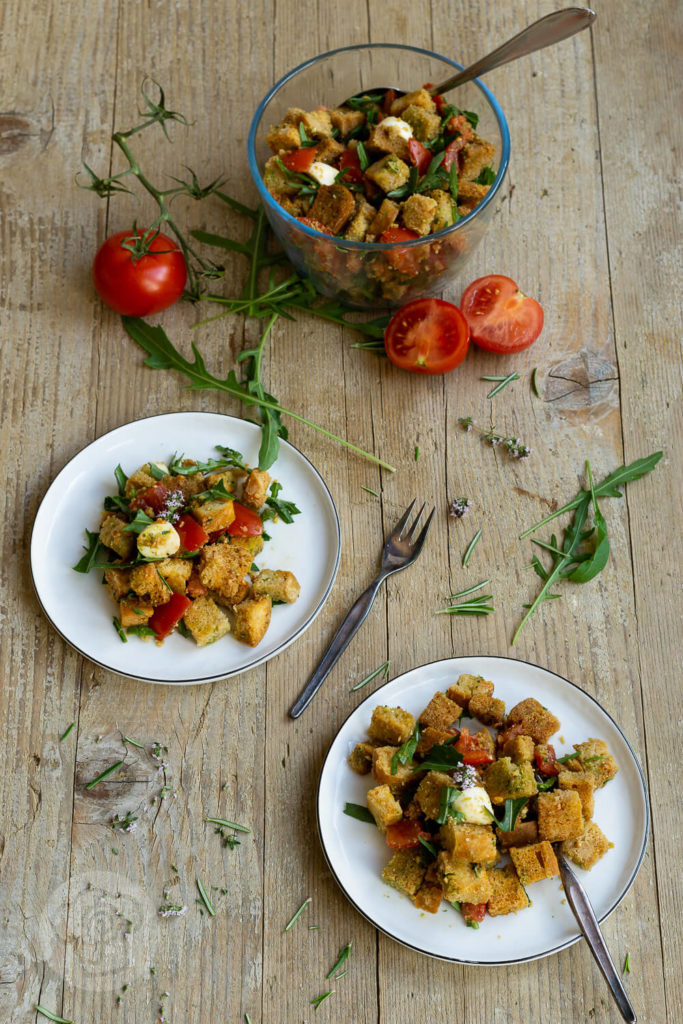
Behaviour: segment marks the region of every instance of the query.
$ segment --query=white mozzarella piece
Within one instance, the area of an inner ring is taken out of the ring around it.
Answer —
[[[146,558],[167,557],[176,553],[180,547],[180,536],[171,523],[159,519],[145,527],[137,537],[137,547],[140,554]]]
[[[333,166],[320,161],[314,161],[311,165],[307,173],[322,185],[328,186],[334,184],[337,176],[338,172]]]
[[[383,129],[389,129],[393,128],[403,139],[408,140],[413,137],[413,131],[410,125],[400,118],[393,116],[389,116],[382,120],[381,125]]]
[[[488,793],[483,787],[476,786],[464,790],[452,803],[453,810],[459,811],[464,815],[466,823],[491,824],[493,817],[493,808]]]

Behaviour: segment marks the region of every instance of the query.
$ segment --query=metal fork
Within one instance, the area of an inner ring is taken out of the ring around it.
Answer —
[[[435,509],[433,508],[419,534],[414,538],[419,521],[425,508],[424,503],[409,529],[404,530],[416,502],[414,498],[387,539],[382,552],[380,572],[351,608],[336,633],[317,668],[289,713],[292,718],[298,718],[306,708],[345,649],[366,618],[380,585],[388,576],[409,566],[419,555],[429,530]]]

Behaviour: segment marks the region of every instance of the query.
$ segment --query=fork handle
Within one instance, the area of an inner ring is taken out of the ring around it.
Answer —
[[[308,705],[347,646],[364,621],[372,605],[379,587],[384,579],[384,575],[379,575],[360,596],[349,611],[337,631],[323,657],[300,696],[289,711],[290,717],[297,719]]]

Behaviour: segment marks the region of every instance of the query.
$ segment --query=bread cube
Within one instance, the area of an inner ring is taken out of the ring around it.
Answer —
[[[288,571],[263,569],[252,581],[252,590],[255,597],[265,594],[270,596],[273,602],[288,603],[295,603],[300,593],[300,585],[293,573]]]
[[[503,755],[508,756],[516,763],[529,762],[533,762],[535,749],[534,741],[530,736],[518,735],[505,741],[502,748]]]
[[[365,116],[363,112],[343,106],[330,111],[330,117],[333,127],[337,129],[341,138],[345,139],[353,130],[361,125],[365,122]]]
[[[527,762],[515,763],[508,757],[503,757],[489,765],[484,772],[484,785],[494,805],[504,804],[506,799],[513,799],[523,797],[530,797],[538,792],[537,785],[531,765]]]
[[[107,590],[111,598],[117,603],[128,594],[131,589],[130,580],[131,569],[118,569],[115,566],[104,570],[104,576]]]
[[[457,724],[462,714],[462,708],[447,697],[444,693],[437,691],[419,717],[420,726],[429,726],[440,731],[447,731]]]
[[[279,201],[285,197],[296,196],[300,187],[301,183],[288,177],[279,156],[275,155],[267,160],[264,166],[263,175],[264,184],[271,194]]]
[[[428,881],[426,877],[413,898],[413,902],[416,908],[433,914],[438,912],[440,906],[443,898],[443,890],[441,884],[437,881]]]
[[[390,113],[394,116],[398,116],[409,107],[413,105],[418,106],[432,113],[436,110],[436,104],[425,87],[415,91],[396,98],[391,104]]]
[[[426,869],[422,863],[420,851],[409,851],[397,850],[381,874],[384,882],[411,898],[415,896],[423,881]]]
[[[388,123],[380,122],[372,126],[366,145],[368,149],[385,153],[393,154],[405,160],[409,159],[408,141],[401,132],[399,125]]]
[[[320,142],[317,148],[316,155],[316,160],[327,164],[334,165],[345,149],[344,145],[333,138],[329,137]]]
[[[358,241],[363,241],[369,228],[375,217],[377,210],[361,196],[357,196],[355,210],[345,232],[344,237],[349,240]]]
[[[230,536],[228,542],[236,548],[241,549],[248,553],[249,557],[252,561],[264,549],[264,541],[261,534],[256,536]],[[245,556],[245,565],[246,563],[246,554]],[[225,541],[225,537],[221,539]]]
[[[198,570],[201,583],[227,601],[236,601],[240,587],[251,564],[251,555],[245,548],[229,543],[218,543],[204,546],[199,553]]]
[[[272,604],[270,596],[264,595],[256,598],[244,600],[234,607],[235,614],[234,633],[236,638],[254,648],[263,638],[270,624]]]
[[[420,194],[413,194],[402,204],[401,211],[402,220],[405,227],[416,232],[422,236],[429,234],[431,229],[431,225],[437,206],[436,200]]]
[[[153,486],[158,481],[149,473],[149,463],[145,463],[128,478],[124,489],[125,497],[131,498],[141,491]]]
[[[184,594],[186,590],[186,585],[192,572],[193,567],[192,563],[189,559],[177,558],[167,558],[162,561],[155,564],[159,573],[171,588],[173,592]]]
[[[458,203],[477,205],[485,197],[491,186],[467,181],[461,181],[459,185],[458,194]]]
[[[450,699],[459,704],[467,710],[471,697],[476,693],[486,696],[491,696],[494,691],[494,683],[486,680],[482,677],[466,673],[460,675],[457,681],[448,688],[447,695]]]
[[[348,758],[349,765],[353,771],[360,775],[364,775],[370,772],[372,765],[372,757],[374,749],[373,743],[362,742],[356,745]]]
[[[191,633],[195,641],[199,647],[206,646],[218,640],[230,631],[230,624],[227,617],[210,597],[198,597],[192,603],[183,616],[184,624]]]
[[[396,203],[389,199],[385,198],[382,202],[376,214],[368,227],[366,237],[366,241],[372,241],[378,238],[393,225],[397,218],[399,213],[399,207]]]
[[[453,781],[450,776],[442,772],[430,771],[422,779],[415,794],[415,800],[425,817],[434,820],[439,816],[441,793],[444,786],[453,786]]]
[[[234,504],[232,500],[211,499],[192,507],[192,515],[208,534],[226,530],[235,519]]]
[[[284,121],[296,125],[303,123],[306,134],[309,139],[321,139],[332,136],[332,123],[329,111],[323,107],[319,107],[312,111],[305,111],[299,108],[291,108],[287,110]]]
[[[128,598],[120,601],[119,608],[119,618],[121,626],[125,628],[138,625],[145,625],[152,614],[154,610],[153,606],[146,604],[142,601]]]
[[[459,178],[472,181],[477,178],[485,166],[492,166],[495,155],[495,146],[474,134],[472,138],[466,145],[463,150],[462,165]]]
[[[347,223],[353,215],[356,207],[353,193],[341,183],[329,185],[323,185],[318,188],[315,199],[311,207],[309,216],[323,224],[335,235],[340,234]]]
[[[395,773],[392,773],[392,760],[399,748],[395,746],[382,746],[373,748],[372,761],[372,769],[373,775],[377,782],[387,784],[390,788],[399,790],[404,788],[407,784],[415,778],[415,774],[412,770],[414,762],[409,762],[404,765],[397,764]]]
[[[499,843],[504,849],[508,849],[513,846],[519,847],[536,843],[538,840],[538,826],[536,820],[523,821],[518,817],[514,829],[510,831],[504,832],[500,828],[496,828],[496,833]]]
[[[261,508],[265,503],[268,493],[268,488],[271,482],[271,477],[266,471],[262,471],[258,469],[252,469],[249,474],[244,486],[242,494],[242,502],[247,505],[257,510]]]
[[[584,827],[584,822],[580,797],[576,790],[556,790],[539,794],[537,804],[539,838],[551,842],[568,840],[580,835]]]
[[[583,817],[586,821],[592,818],[594,811],[594,800],[595,782],[593,776],[587,772],[582,772],[560,771],[558,775],[558,786],[560,790],[575,789],[578,793],[581,801]]]
[[[157,607],[166,603],[170,600],[172,591],[158,571],[158,564],[164,563],[146,563],[134,567],[130,571],[130,588],[140,597],[153,606]]]
[[[591,775],[595,783],[596,788],[601,788],[616,775],[619,769],[616,761],[609,751],[607,744],[599,739],[592,738],[580,744],[574,744],[583,771]]]
[[[431,726],[426,726],[422,731],[416,750],[416,754],[422,758],[435,746],[453,740],[453,732],[436,729]]]
[[[432,233],[442,230],[455,222],[455,216],[454,209],[455,203],[450,193],[440,189],[432,190],[427,194],[436,201],[437,205],[432,223]],[[491,686],[493,690],[493,684]]]
[[[463,823],[457,824],[455,818],[450,817],[441,827],[440,832],[441,845],[456,859],[487,865],[495,865],[499,859],[494,832],[490,825]]]
[[[381,832],[386,832],[388,826],[399,822],[403,816],[403,811],[388,785],[380,785],[368,791],[366,800],[368,808]]]
[[[475,867],[470,863],[457,859],[447,851],[441,850],[437,858],[437,868],[443,889],[444,898],[450,902],[483,903],[488,902],[492,891],[489,875],[485,867]]]
[[[410,104],[403,112],[401,116],[410,126],[416,139],[424,143],[428,142],[435,138],[439,132],[441,123],[441,119],[438,114],[430,112],[424,108],[415,104]]]
[[[136,536],[134,532],[123,530],[127,525],[127,520],[123,517],[113,514],[106,514],[103,519],[99,535],[100,542],[112,550],[126,562],[133,556],[136,545]]]
[[[236,492],[239,485],[248,474],[243,470],[237,467],[231,467],[211,473],[207,476],[200,490],[210,487],[214,487],[222,484],[226,491],[232,494]],[[193,480],[193,476],[185,479]]]
[[[470,715],[478,719],[483,723],[493,727],[497,727],[501,726],[505,715],[505,705],[503,701],[478,691],[476,691],[470,698],[468,707]]]
[[[394,154],[389,154],[367,167],[366,176],[385,192],[389,192],[400,187],[408,181],[410,174],[410,170],[407,164]]]
[[[510,856],[517,872],[521,884],[525,886],[534,882],[559,875],[559,869],[556,857],[552,847],[548,841],[541,842],[521,847],[512,846],[509,850]]]
[[[613,845],[606,837],[595,822],[589,821],[580,835],[562,842],[562,852],[578,866],[589,871]]]
[[[506,915],[527,908],[530,901],[512,865],[506,865],[504,868],[489,872],[489,877],[492,891],[488,903],[488,914],[492,917]]]
[[[507,714],[507,724],[519,723],[523,726],[524,734],[531,736],[535,743],[542,744],[547,743],[548,739],[559,729],[561,724],[559,719],[534,698],[526,698],[513,707]]]
[[[288,124],[283,124],[272,127],[266,136],[266,142],[273,153],[279,153],[285,151],[290,151],[301,147],[301,138],[297,126],[290,123]]]
[[[371,739],[390,745],[399,746],[406,742],[413,733],[415,726],[415,720],[412,714],[399,707],[380,706],[374,709],[368,731]]]

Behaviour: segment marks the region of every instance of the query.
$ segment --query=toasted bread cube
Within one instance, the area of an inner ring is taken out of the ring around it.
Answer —
[[[580,744],[574,744],[582,770],[589,773],[593,777],[596,788],[601,788],[616,775],[619,769],[616,761],[609,751],[607,744],[599,739],[592,738]]]
[[[483,678],[483,677],[465,673],[460,675],[456,683],[452,684],[447,692],[447,696],[467,710],[471,697],[476,693],[485,696],[491,696],[494,691],[494,683]]]
[[[152,614],[154,610],[153,606],[146,604],[142,601],[130,599],[122,599],[119,605],[119,618],[121,626],[125,628],[138,625],[145,625]]]
[[[275,155],[267,160],[264,166],[263,175],[263,180],[266,187],[273,196],[279,201],[286,197],[296,196],[301,183],[291,179],[287,175],[286,170],[283,166],[279,156]]]
[[[429,191],[428,195],[435,200],[437,204],[432,223],[432,233],[443,230],[443,229],[452,225],[455,220],[455,216],[454,212],[455,202],[450,194],[440,189]]]
[[[371,224],[375,218],[376,212],[375,208],[362,197],[357,195],[355,210],[351,220],[346,229],[344,237],[349,240],[358,241],[363,241]]]
[[[364,742],[356,744],[348,759],[349,765],[353,771],[360,775],[364,775],[370,772],[372,765],[372,758],[374,747],[372,743]]]
[[[297,601],[300,591],[300,585],[293,573],[288,571],[263,569],[252,581],[252,591],[255,596],[266,594],[270,596],[273,602],[292,604]]]
[[[389,199],[385,198],[382,202],[376,214],[371,221],[368,227],[365,241],[371,241],[377,239],[395,223],[399,213],[399,205]]]
[[[413,898],[413,902],[416,908],[433,914],[438,912],[440,906],[443,898],[443,890],[441,884],[437,881],[429,881],[426,878]]]
[[[401,211],[402,220],[405,227],[423,236],[430,233],[432,221],[437,208],[436,200],[420,194],[413,194],[402,204]]]
[[[614,844],[609,841],[595,822],[589,821],[580,835],[562,842],[562,852],[578,866],[589,871]]]
[[[365,172],[368,178],[385,192],[389,192],[399,187],[408,181],[410,174],[410,170],[407,164],[394,154],[389,154],[369,166]]]
[[[227,601],[235,603],[245,576],[251,564],[251,557],[249,551],[243,547],[233,544],[216,543],[205,546],[201,549],[198,563],[200,580],[203,585]]]
[[[437,868],[443,889],[444,898],[450,902],[483,903],[488,902],[492,891],[489,875],[485,867],[477,867],[476,871],[472,864],[455,858],[449,852],[441,850],[437,858]]]
[[[386,744],[399,746],[408,740],[415,728],[415,720],[412,714],[399,707],[378,706],[373,712],[368,732],[372,739]]]
[[[301,147],[301,138],[297,126],[291,124],[283,124],[272,127],[266,136],[266,142],[273,153],[277,154],[284,151],[290,151]]]
[[[489,765],[484,772],[484,784],[493,804],[504,804],[506,799],[513,799],[523,797],[529,797],[537,793],[537,785],[531,765],[527,762],[515,763],[508,757],[503,757]]]
[[[236,638],[254,648],[263,638],[270,624],[272,604],[270,596],[264,595],[256,598],[244,600],[235,606],[235,613],[234,634]]]
[[[538,841],[538,828],[536,820],[526,821],[519,820],[521,816],[517,819],[514,830],[504,832],[500,828],[496,828],[496,834],[500,844],[503,849],[508,849],[513,846],[518,847],[534,844]]]
[[[318,188],[315,199],[310,210],[310,217],[321,222],[335,235],[340,234],[347,223],[354,214],[356,206],[353,193],[341,183],[329,185],[322,185]]]
[[[391,115],[396,116],[400,115],[405,110],[412,105],[418,106],[432,113],[436,110],[436,104],[428,92],[424,87],[415,91],[396,98],[392,103],[390,109]]]
[[[192,572],[193,565],[189,559],[177,558],[167,558],[155,565],[159,573],[171,588],[173,592],[184,594],[186,591],[186,585]]]
[[[442,790],[444,786],[453,786],[453,780],[448,774],[430,770],[421,781],[415,794],[415,800],[425,817],[434,820],[438,817]]]
[[[296,125],[303,123],[305,131],[309,139],[322,139],[332,135],[332,123],[329,110],[323,107],[319,107],[312,111],[305,111],[299,108],[291,108],[287,110],[284,121]]]
[[[493,828],[488,825],[464,823],[456,823],[455,818],[449,817],[440,830],[441,844],[455,859],[487,865],[495,865],[499,859]]]
[[[466,145],[463,150],[462,165],[459,178],[472,181],[478,177],[484,167],[492,166],[495,155],[495,146],[474,134],[472,138]]]
[[[114,566],[103,571],[107,590],[111,598],[117,603],[128,594],[131,588],[130,581],[130,569],[119,569]]]
[[[524,886],[543,879],[553,877],[559,874],[559,869],[553,848],[547,840],[535,844],[518,847],[512,846],[509,850],[510,856],[517,872],[520,882]]]
[[[520,735],[510,738],[504,742],[502,750],[503,755],[507,756],[517,763],[526,762],[532,762],[534,759],[535,745],[533,739],[529,736]]]
[[[385,784],[396,790],[402,789],[416,777],[412,770],[414,766],[413,762],[409,762],[404,765],[397,764],[395,773],[392,773],[392,760],[399,747],[386,745],[373,748],[372,763],[372,773],[377,782]]]
[[[584,829],[584,822],[580,797],[576,790],[556,790],[549,792],[539,793],[537,804],[539,838],[551,842],[567,840],[579,836]]]
[[[442,744],[449,740],[453,741],[453,732],[436,729],[431,726],[428,726],[423,729],[416,749],[416,753],[419,757],[423,757],[431,750],[433,746]]]
[[[483,723],[493,727],[497,727],[501,726],[505,715],[505,705],[502,700],[486,695],[477,690],[471,697],[469,703],[469,714],[478,719]]]
[[[390,123],[379,122],[371,127],[369,138],[365,144],[368,149],[379,152],[393,154],[405,160],[409,159],[408,139],[400,132],[400,126]]]
[[[422,863],[420,851],[409,851],[397,850],[382,872],[382,878],[384,882],[411,898],[415,896],[423,881],[426,869]]]
[[[256,536],[248,536],[230,537],[229,543],[236,548],[241,549],[248,553],[252,560],[264,549],[264,541],[261,534]]]
[[[467,181],[463,181],[459,184],[458,195],[458,202],[476,205],[485,197],[491,186]]]
[[[184,623],[199,647],[206,646],[218,640],[230,631],[230,623],[227,617],[210,597],[198,597],[192,603],[183,616]]]
[[[416,104],[411,104],[406,107],[401,116],[411,127],[415,138],[424,143],[432,140],[438,135],[441,123],[441,119],[438,114],[432,113],[423,107]]]
[[[578,793],[581,800],[583,819],[588,820],[592,818],[594,811],[594,800],[595,782],[593,776],[586,772],[582,772],[560,771],[558,775],[558,786],[560,790],[575,789]]]
[[[506,915],[527,908],[530,901],[512,865],[506,865],[503,869],[489,872],[489,877],[492,889],[487,908],[488,914],[492,917]]]
[[[271,477],[266,471],[262,471],[258,469],[252,469],[245,483],[242,495],[242,502],[258,510],[265,504],[268,492],[268,488],[271,482]]]
[[[316,153],[316,160],[327,164],[334,165],[336,160],[341,156],[345,149],[344,145],[331,137],[325,139],[318,145]]]
[[[129,560],[135,551],[136,543],[136,535],[131,531],[123,530],[127,525],[126,519],[115,514],[106,514],[103,519],[99,536],[100,542],[112,550],[125,561]]]
[[[368,808],[381,832],[386,832],[388,826],[399,822],[403,816],[402,808],[388,785],[380,785],[368,791],[366,800]]]
[[[149,473],[149,463],[145,463],[129,477],[125,484],[124,493],[127,498],[131,498],[141,491],[153,486],[158,481]]]
[[[208,534],[226,530],[235,519],[234,504],[232,500],[211,499],[192,507],[192,515]]]
[[[447,731],[457,724],[462,714],[462,708],[447,697],[444,693],[437,691],[419,717],[420,726],[429,726],[440,731]]]
[[[495,755],[495,740],[491,733],[485,728],[483,728],[472,734],[472,738],[477,742],[477,749],[481,749],[485,750],[492,755]]]
[[[363,112],[343,106],[330,111],[330,117],[333,127],[337,129],[341,138],[344,139],[356,128],[363,124],[365,120],[365,116]]]
[[[248,474],[243,470],[237,467],[232,467],[209,474],[206,478],[203,486],[200,490],[209,487],[215,487],[222,483],[226,491],[230,493],[235,493],[239,485]],[[189,477],[190,480],[194,478]]]
[[[170,600],[172,591],[160,575],[157,563],[146,563],[130,569],[130,588],[139,596],[155,607],[165,604]]]
[[[534,698],[526,698],[513,707],[508,713],[506,724],[520,723],[523,727],[525,735],[530,735],[536,744],[545,744],[552,735],[559,729],[561,724],[559,719]]]

